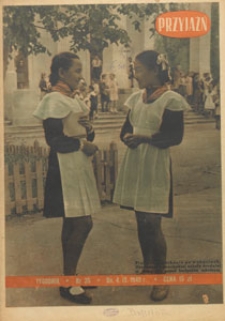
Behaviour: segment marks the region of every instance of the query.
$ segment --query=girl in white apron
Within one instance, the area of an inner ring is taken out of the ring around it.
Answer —
[[[152,50],[141,52],[136,58],[134,66],[135,70],[135,77],[139,85],[140,91],[133,93],[124,104],[129,108],[127,118],[121,130],[121,139],[128,147],[121,165],[114,194],[114,202],[121,205],[121,207],[135,210],[139,241],[143,257],[143,269],[142,273],[147,273],[160,274],[165,273],[166,255],[166,242],[161,227],[161,217],[172,217],[172,185],[171,164],[169,152],[169,147],[181,143],[183,134],[183,111],[190,108],[182,96],[174,91],[169,90],[166,84],[170,81],[168,70],[168,63],[164,55],[160,54]],[[168,294],[168,286],[154,286],[151,293],[151,299],[157,301],[165,299]]]
[[[88,120],[88,107],[78,98],[74,98],[74,90],[78,88],[79,81],[82,79],[82,65],[78,56],[71,53],[65,52],[55,56],[52,61],[50,79],[52,87],[52,92],[46,95],[40,103],[34,115],[43,121],[46,141],[50,147],[48,171],[45,185],[44,212],[45,217],[63,217],[62,236],[63,264],[63,271],[64,275],[75,275],[78,262],[84,245],[92,226],[92,220],[91,215],[99,210],[100,204],[94,175],[90,157],[97,151],[97,146],[92,143],[94,136],[94,132],[92,126]],[[91,297],[84,287],[60,287],[60,296],[76,303],[87,304],[91,303]]]

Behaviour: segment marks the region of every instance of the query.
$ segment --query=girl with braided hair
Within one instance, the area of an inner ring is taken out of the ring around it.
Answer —
[[[166,256],[167,250],[166,241],[161,226],[161,221],[163,217],[172,217],[172,182],[171,163],[169,151],[169,147],[180,144],[183,136],[183,114],[185,110],[189,109],[189,105],[181,95],[169,89],[167,85],[170,81],[169,70],[168,63],[165,56],[153,50],[147,50],[137,55],[134,63],[135,77],[138,83],[140,90],[132,94],[125,103],[128,108],[128,114],[125,122],[121,130],[120,138],[124,144],[128,147],[121,165],[114,194],[114,202],[121,205],[121,207],[134,210],[136,217],[138,236],[143,258],[143,269],[142,273],[165,274]],[[168,286],[161,286],[154,286],[150,296],[152,300],[157,301],[165,299],[168,294]]]
[[[94,155],[98,148],[93,142],[95,135],[94,130],[88,119],[89,110],[85,103],[77,97],[76,92],[79,84],[82,79],[82,64],[80,58],[75,54],[68,52],[62,52],[53,57],[51,67],[50,81],[52,86],[52,91],[46,95],[39,104],[33,115],[43,121],[46,142],[50,146],[48,169],[46,180],[44,198],[44,216],[47,218],[62,217],[62,227],[61,238],[63,257],[63,274],[66,276],[75,276],[77,272],[77,266],[83,250],[85,243],[92,228],[92,214],[96,213],[100,208],[100,204],[90,156]],[[91,295],[85,287],[79,286],[61,286],[59,289],[60,295],[64,298],[78,304],[90,304],[92,299]]]

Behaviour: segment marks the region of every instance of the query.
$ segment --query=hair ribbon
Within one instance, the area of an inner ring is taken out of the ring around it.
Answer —
[[[156,64],[157,62],[157,64],[162,66],[162,70],[168,70],[168,60],[167,60],[165,55],[163,54],[159,54],[157,57]]]

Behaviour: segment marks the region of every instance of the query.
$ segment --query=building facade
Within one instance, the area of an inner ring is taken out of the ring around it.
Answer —
[[[49,34],[41,29],[41,39],[43,44],[47,47],[52,54],[50,57],[46,54],[32,55],[26,58],[15,52],[14,57],[10,62],[7,69],[4,85],[4,102],[5,120],[9,121],[14,125],[27,125],[36,124],[39,122],[32,115],[40,99],[39,81],[42,73],[46,73],[48,75],[50,71],[50,67],[52,56],[62,51],[69,51],[69,42],[67,38],[57,42],[54,42]],[[129,31],[129,36],[133,40],[129,48],[125,48],[121,45],[118,46],[113,44],[104,50],[103,55],[103,64],[102,69],[103,73],[114,73],[117,79],[118,85],[120,89],[126,89],[130,88],[130,82],[128,78],[128,57],[134,58],[136,54],[144,50],[154,48],[154,37],[150,38],[149,34],[149,30],[151,26],[151,20],[148,21],[144,20],[141,23],[141,33],[134,30],[131,19],[121,15],[121,27]],[[190,44],[190,55],[189,70],[202,73],[206,72],[210,72],[210,32],[206,35],[198,38],[191,39]],[[83,75],[89,85],[90,82],[90,55],[88,51],[81,51],[77,53],[83,63]],[[192,3],[190,9],[204,12],[210,16],[210,3],[198,4]]]

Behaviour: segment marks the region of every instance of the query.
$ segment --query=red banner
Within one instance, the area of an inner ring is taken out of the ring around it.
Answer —
[[[91,275],[69,276],[6,276],[6,288],[38,288],[42,287],[77,286],[139,286],[162,285],[207,285],[211,284],[214,285],[218,284],[222,284],[222,273],[211,273],[203,274],[174,274],[150,275],[146,274],[134,275]]]

